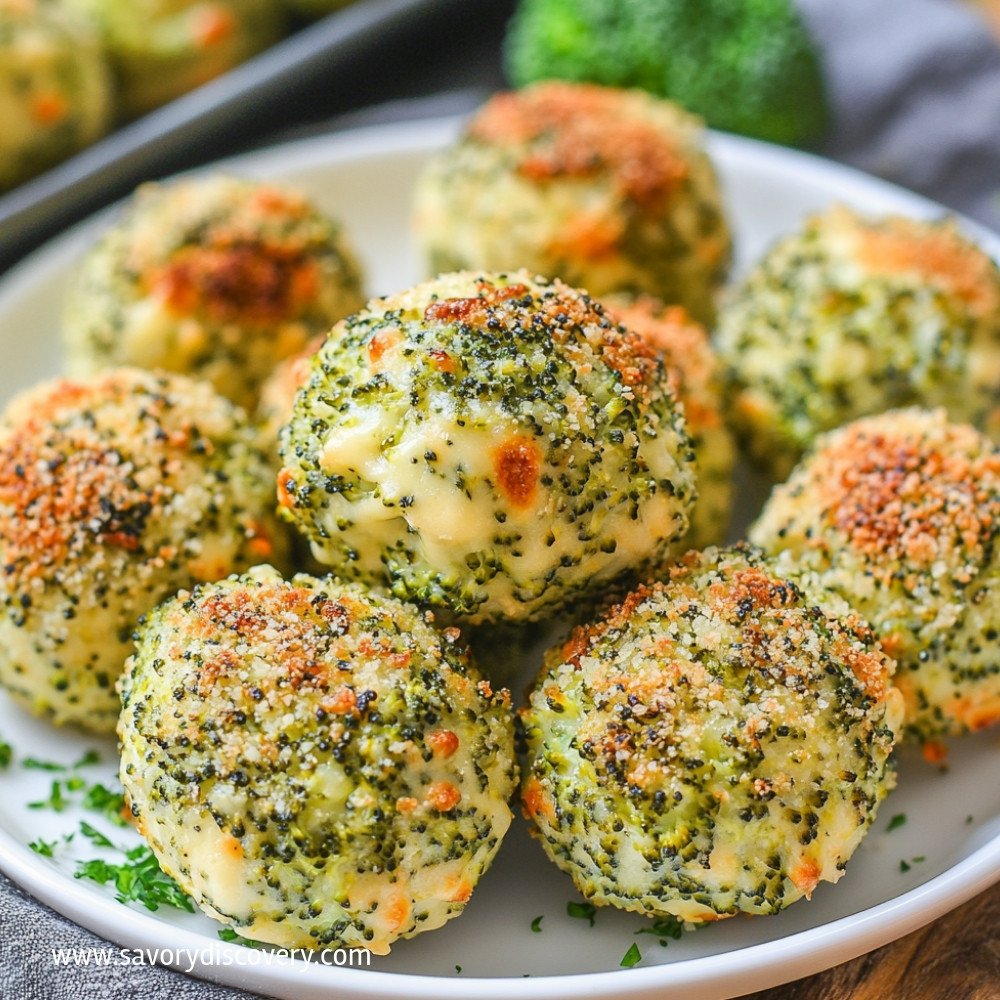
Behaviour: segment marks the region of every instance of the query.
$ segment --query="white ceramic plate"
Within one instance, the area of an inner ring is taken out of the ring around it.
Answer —
[[[24,846],[38,836],[51,840],[75,829],[84,812],[27,809],[27,802],[46,797],[53,775],[16,764],[0,774],[0,867],[49,905],[122,946],[185,950],[172,963],[188,970],[195,952],[195,974],[284,998],[503,998],[662,997],[668,991],[687,1000],[716,1000],[771,986],[824,969],[890,941],[937,917],[1000,879],[1000,792],[997,735],[987,734],[955,742],[946,774],[930,767],[910,750],[901,754],[898,786],[840,884],[820,886],[814,897],[774,917],[723,921],[661,946],[653,935],[634,933],[648,924],[637,916],[601,909],[594,927],[566,915],[566,902],[579,899],[569,879],[548,862],[519,819],[464,914],[440,930],[399,944],[367,969],[326,967],[301,961],[268,964],[258,953],[218,941],[218,925],[203,917],[160,908],[155,914],[116,903],[111,890],[72,878],[76,859],[100,854],[78,835],[48,860]],[[229,161],[226,169],[299,185],[345,223],[361,249],[373,293],[394,291],[422,277],[407,227],[411,187],[427,155],[455,135],[454,120],[386,127],[289,145]],[[772,238],[797,226],[804,214],[838,200],[875,213],[941,214],[939,207],[882,182],[802,154],[732,137],[714,136],[711,145],[724,181],[742,262],[755,258]],[[59,368],[58,313],[67,271],[108,219],[105,215],[49,245],[0,282],[0,399]],[[30,719],[0,695],[0,735],[19,753],[70,763],[95,741]],[[745,478],[740,488],[739,519],[744,525],[755,515],[760,492]],[[112,780],[115,748],[102,747],[103,763],[80,771],[90,780]],[[619,968],[620,959],[634,941],[644,956],[635,968]],[[133,836],[89,815],[88,820],[123,843]],[[979,229],[974,234],[997,255],[1000,242]],[[906,813],[906,824],[888,833],[890,817]],[[543,915],[539,933],[530,928]]]

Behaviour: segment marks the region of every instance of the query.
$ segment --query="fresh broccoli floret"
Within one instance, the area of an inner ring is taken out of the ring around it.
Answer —
[[[508,77],[517,87],[541,79],[587,80],[613,86],[637,86],[673,100],[700,115],[714,127],[789,145],[807,145],[821,138],[828,121],[817,51],[791,0],[520,0],[506,38],[505,55]]]

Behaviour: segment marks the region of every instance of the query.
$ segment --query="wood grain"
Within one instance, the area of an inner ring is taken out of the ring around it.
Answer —
[[[780,987],[750,995],[745,1000],[998,1000],[1000,996],[1000,884],[948,915],[896,942],[821,974]]]

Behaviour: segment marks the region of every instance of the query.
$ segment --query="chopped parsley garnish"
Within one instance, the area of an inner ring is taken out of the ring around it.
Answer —
[[[173,879],[161,870],[155,857],[147,846],[142,845],[125,852],[126,863],[113,864],[101,859],[79,862],[74,874],[76,878],[86,878],[103,885],[113,883],[117,891],[116,897],[119,902],[126,903],[132,901],[141,902],[149,911],[156,911],[160,905],[167,905],[194,913],[194,904]]]
[[[536,933],[541,933],[541,922],[543,919],[543,914],[534,918],[531,922],[531,930]]]
[[[966,817],[965,822],[967,825],[971,825],[974,821],[974,816],[970,814]]]
[[[646,933],[658,937],[660,945],[664,947],[668,946],[668,939],[679,940],[684,932],[683,923],[678,919],[670,915],[657,919],[649,926],[641,928],[634,933],[638,934]]]
[[[581,902],[571,901],[567,903],[567,914],[571,917],[588,920],[592,928],[595,924],[596,906],[588,902]]]
[[[101,760],[100,755],[96,750],[90,748],[73,766],[74,769],[99,764]]]
[[[620,963],[620,967],[626,968],[630,968],[634,966],[640,961],[642,957],[637,945],[633,942],[623,957]]]
[[[911,859],[913,863],[918,863],[916,864],[922,863],[927,860],[925,856],[916,856]]]
[[[27,845],[29,848],[41,856],[53,858],[55,848],[58,842],[56,841],[46,841],[42,838],[38,838]]]
[[[887,826],[885,831],[890,832],[906,824],[907,818],[905,813],[901,813],[893,816]]]
[[[77,776],[72,776],[64,779],[51,781],[49,798],[28,803],[28,808],[35,809],[50,809],[57,812],[63,812],[72,802],[66,797],[68,793],[78,792],[87,787],[85,780]],[[43,767],[44,770],[52,770],[48,767]],[[85,799],[84,805],[88,804]],[[28,766],[27,761],[24,766]]]
[[[27,769],[42,770],[52,772],[64,772],[99,763],[101,758],[96,750],[90,749],[77,761],[71,767],[52,761],[47,761],[32,757],[27,757],[21,762],[23,767]]]
[[[80,829],[84,836],[91,840],[94,844],[101,847],[114,848],[115,846],[111,840],[101,832],[85,821],[81,821],[80,825]]]
[[[900,871],[904,873],[909,871],[911,867],[905,860],[901,860],[899,864]]]
[[[51,783],[49,799],[35,801],[28,803],[28,808],[35,809],[51,809],[57,812],[61,812],[65,810],[68,804],[68,800],[64,797],[63,790],[63,782],[56,780]]]
[[[21,762],[24,768],[54,772],[63,772],[67,770],[65,766],[57,763],[36,759],[38,758],[28,757]]]
[[[123,792],[110,790],[100,783],[95,783],[88,788],[82,804],[87,808],[102,814],[110,821],[121,827],[126,827],[128,824],[123,814],[125,807]]]
[[[13,751],[11,745],[0,740],[0,769],[6,769],[11,764],[13,757]]]
[[[462,970],[462,966],[457,964],[455,966],[456,974],[461,974]]]

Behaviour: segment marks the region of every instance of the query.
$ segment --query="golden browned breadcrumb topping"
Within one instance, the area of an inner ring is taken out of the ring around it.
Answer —
[[[609,171],[623,196],[645,208],[655,209],[668,200],[689,172],[685,159],[656,126],[632,113],[630,95],[599,86],[549,82],[518,92],[499,94],[486,104],[470,125],[469,134],[473,139],[494,145],[527,146],[517,168],[524,177],[541,182],[558,177],[584,177]]]
[[[931,223],[895,216],[870,224],[842,209],[837,212],[842,224],[850,228],[854,237],[856,259],[871,273],[885,275],[909,273],[938,286],[963,301],[970,311],[981,316],[996,313],[1000,308],[1000,286],[997,282],[993,263],[987,254],[963,237],[953,223]]]
[[[652,348],[663,355],[671,387],[676,395],[683,401],[688,424],[694,432],[721,425],[721,414],[716,406],[706,405],[702,388],[710,384],[715,372],[716,365],[706,329],[681,306],[666,305],[653,296],[643,295],[630,302],[613,299],[604,303],[611,318],[636,333]]]
[[[907,435],[875,430],[864,424],[849,426],[818,458],[822,473],[820,500],[828,523],[844,533],[852,547],[881,562],[928,566],[943,558],[950,563],[956,547],[977,563],[983,558],[983,547],[1000,512],[995,483],[1000,472],[1000,455],[991,452],[976,454],[982,443],[979,434],[967,425],[946,425],[940,442],[922,441]]]
[[[141,276],[146,289],[166,303],[174,314],[201,316],[218,323],[265,325],[298,315],[319,293],[319,269],[302,234],[292,224],[308,215],[311,209],[303,196],[273,188],[262,188],[234,207],[229,216],[210,221],[198,242],[179,247],[165,263],[150,263],[145,243],[133,247],[130,267]],[[276,227],[272,235],[261,236],[261,226],[265,221]]]
[[[173,492],[164,484],[174,472],[174,461],[165,457],[157,470],[160,481],[153,481],[147,469],[140,484],[134,464],[87,420],[87,401],[96,405],[108,399],[129,394],[134,388],[128,380],[111,375],[90,385],[64,380],[53,384],[50,392],[36,398],[29,417],[0,438],[0,537],[4,542],[4,571],[8,577],[31,578],[73,561],[89,544],[137,551],[148,516]],[[210,443],[182,424],[168,443],[179,452],[211,447]],[[145,406],[149,432],[156,435],[167,399],[149,394]]]
[[[658,353],[642,336],[610,320],[601,305],[558,280],[553,282],[551,294],[536,296],[523,284],[496,285],[480,277],[477,281],[478,295],[471,297],[438,299],[424,309],[424,319],[428,321],[455,322],[489,331],[497,329],[539,325],[551,331],[553,342],[567,343],[574,328],[581,329],[599,350],[605,363],[622,377],[623,382],[642,397],[656,376]],[[377,347],[380,355],[392,344]],[[451,358],[444,358],[436,366],[450,363]]]

